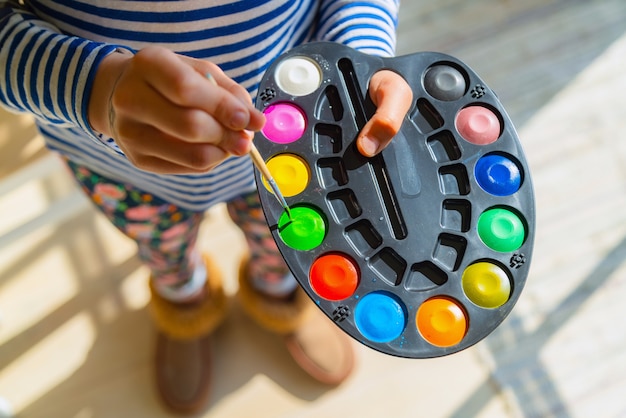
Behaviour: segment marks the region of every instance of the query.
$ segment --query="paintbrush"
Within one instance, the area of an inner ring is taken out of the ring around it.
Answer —
[[[277,199],[286,212],[290,221],[291,219],[291,214],[290,209],[284,197],[260,153],[253,142],[251,142],[250,156],[253,162],[267,181]],[[212,84],[217,85],[216,81],[210,73],[206,73],[206,77]]]
[[[291,214],[290,209],[284,197],[276,183],[267,166],[264,160],[257,149],[253,142],[251,145],[250,155],[252,160],[256,166],[263,175],[270,186],[275,196],[279,202],[286,212],[289,219],[291,220]]]

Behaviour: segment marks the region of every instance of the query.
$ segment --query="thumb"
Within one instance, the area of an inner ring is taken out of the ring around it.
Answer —
[[[374,156],[383,150],[397,133],[402,125],[404,118],[412,105],[413,99],[413,93],[407,82],[397,73],[387,70],[381,70],[372,76],[369,86],[369,95],[377,109],[373,116],[362,129],[357,140],[357,146],[362,155],[369,157]]]

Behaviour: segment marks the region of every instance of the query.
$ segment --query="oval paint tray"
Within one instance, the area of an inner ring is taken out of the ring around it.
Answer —
[[[268,119],[263,130],[256,134],[254,141],[291,209],[291,221],[258,171],[256,179],[263,209],[274,238],[290,270],[313,301],[341,329],[366,346],[391,355],[410,358],[428,358],[450,354],[472,346],[493,331],[511,311],[519,297],[527,278],[533,245],[535,218],[534,197],[529,170],[515,128],[493,91],[462,61],[442,53],[426,52],[392,58],[373,57],[334,43],[311,43],[292,50],[277,59],[262,78],[256,103]],[[380,155],[365,159],[356,149],[355,138],[376,109],[366,93],[371,75],[382,69],[390,69],[402,75],[413,90],[414,102],[398,134]]]

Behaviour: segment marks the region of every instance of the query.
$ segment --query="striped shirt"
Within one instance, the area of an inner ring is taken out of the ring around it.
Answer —
[[[208,173],[199,175],[160,175],[140,170],[132,165],[112,139],[93,131],[87,120],[87,103],[95,72],[101,59],[120,47],[134,50],[156,44],[185,55],[214,62],[229,76],[245,87],[254,98],[262,74],[277,56],[297,45],[316,40],[339,42],[369,54],[391,56],[394,52],[399,0],[348,1],[344,0],[190,0],[186,1],[102,0],[25,0],[22,4],[15,0],[0,0],[0,103],[10,110],[31,113],[49,148],[112,179],[131,184],[189,210],[202,211],[217,203],[226,201],[254,188],[253,168],[248,157],[231,157]]]

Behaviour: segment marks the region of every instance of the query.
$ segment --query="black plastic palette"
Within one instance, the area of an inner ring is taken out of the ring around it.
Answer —
[[[527,278],[534,237],[534,196],[528,166],[512,123],[493,91],[464,63],[449,55],[427,52],[392,58],[373,57],[334,43],[313,43],[296,48],[279,57],[269,68],[260,85],[256,106],[266,114],[267,124],[253,139],[290,207],[290,220],[258,171],[256,178],[263,208],[275,241],[293,274],[313,301],[343,330],[366,346],[387,354],[411,358],[437,357],[460,351],[482,340],[504,320],[518,299]],[[396,137],[382,153],[373,158],[365,158],[356,150],[355,139],[375,109],[366,91],[372,74],[382,69],[391,69],[404,77],[413,90],[414,104]]]

